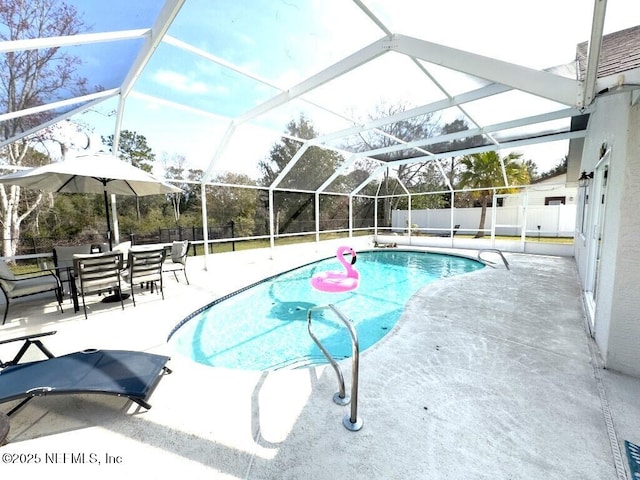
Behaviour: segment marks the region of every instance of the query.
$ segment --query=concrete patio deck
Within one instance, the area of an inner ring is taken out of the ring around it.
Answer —
[[[601,369],[594,344],[588,335],[573,258],[506,254],[512,269],[490,268],[430,284],[412,298],[394,331],[361,355],[359,413],[365,424],[358,433],[344,429],[341,418],[350,410],[332,403],[337,381],[331,367],[257,372],[204,367],[179,356],[166,344],[167,335],[182,318],[213,299],[266,276],[333,253],[333,244],[277,249],[273,261],[262,252],[210,255],[208,272],[202,268],[202,257],[189,257],[190,286],[165,277],[165,298],[147,292],[136,297],[139,306],[93,303],[87,320],[65,303],[65,314],[56,313],[55,303],[27,302],[11,311],[7,324],[0,328],[0,340],[41,331],[58,330],[45,343],[55,355],[92,347],[143,350],[173,356],[168,365],[174,372],[162,378],[150,399],[152,410],[142,411],[121,398],[85,395],[36,398],[13,416],[7,445],[0,448],[2,477],[60,474],[103,478],[176,472],[186,478],[245,479],[587,479],[600,480],[629,478],[623,440],[640,443],[640,380]],[[12,357],[8,347],[1,346],[0,358]],[[100,463],[77,463],[82,454]],[[349,388],[349,361],[342,363]],[[12,403],[0,406],[6,412]]]

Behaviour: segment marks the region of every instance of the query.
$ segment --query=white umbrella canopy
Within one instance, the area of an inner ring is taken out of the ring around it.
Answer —
[[[19,171],[5,176],[0,176],[0,184],[18,185],[27,188],[59,193],[106,193],[110,194],[142,196],[182,192],[179,188],[171,185],[136,167],[109,154],[80,155],[71,159],[45,165],[31,169]]]
[[[58,193],[103,193],[107,220],[107,233],[110,246],[112,248],[111,231],[107,194],[115,194],[133,196],[143,196],[182,192],[180,188],[173,186],[130,164],[119,159],[113,154],[100,154],[82,155],[66,160],[45,165],[31,169],[19,171],[5,176],[0,176],[0,184],[17,185],[26,188]]]

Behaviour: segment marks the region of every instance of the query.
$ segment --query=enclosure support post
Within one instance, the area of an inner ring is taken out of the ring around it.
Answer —
[[[202,223],[203,236],[204,258],[204,269],[207,270],[208,266],[208,252],[209,248],[208,241],[208,227],[207,216],[206,193],[206,186],[203,181],[201,184]]]

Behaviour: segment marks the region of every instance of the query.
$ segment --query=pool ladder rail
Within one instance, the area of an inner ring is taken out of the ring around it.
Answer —
[[[483,253],[495,253],[499,255],[505,266],[507,270],[511,270],[508,262],[501,251],[502,250],[496,249],[482,249],[478,251],[477,256],[478,260],[487,265],[495,268],[495,262],[484,259],[482,256]]]
[[[333,401],[337,404],[343,406],[351,404],[350,413],[343,418],[343,424],[349,431],[357,431],[361,429],[363,425],[363,420],[357,416],[358,386],[359,356],[359,344],[356,331],[351,321],[345,316],[332,304],[312,307],[307,311],[307,325],[309,334],[313,340],[323,353],[335,371],[338,378],[338,382],[339,390],[333,395]],[[312,331],[312,319],[313,311],[328,309],[332,310],[348,329],[352,342],[352,370],[351,393],[350,397],[346,395],[345,383],[341,368],[335,360]]]

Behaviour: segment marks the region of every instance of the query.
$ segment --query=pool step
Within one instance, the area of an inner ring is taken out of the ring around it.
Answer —
[[[272,365],[268,370],[297,369],[307,368],[311,367],[324,365],[328,365],[327,359],[322,355],[308,355],[306,356],[300,357],[293,359],[288,359],[284,361],[277,364]],[[341,360],[347,358],[349,356],[342,356],[337,359]]]

